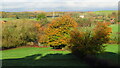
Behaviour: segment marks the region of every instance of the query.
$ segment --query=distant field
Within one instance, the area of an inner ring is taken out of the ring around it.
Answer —
[[[107,15],[112,13],[113,12],[119,12],[116,10],[107,10],[103,11],[96,11],[92,13],[99,14],[106,14]]]
[[[16,18],[0,18],[0,20],[14,20]]]

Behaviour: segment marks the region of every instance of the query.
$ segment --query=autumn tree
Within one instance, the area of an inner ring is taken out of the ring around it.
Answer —
[[[110,39],[110,35],[112,31],[112,29],[107,25],[109,24],[103,23],[97,23],[97,25],[95,27],[91,28],[87,27],[89,28],[85,28],[82,30],[83,29],[79,30],[75,30],[71,31],[70,35],[71,37],[70,42],[69,40],[70,45],[68,46],[73,53],[77,53],[82,55],[80,56],[84,56],[90,54],[96,54],[104,51],[104,47],[106,46],[102,45],[108,43]]]
[[[70,37],[70,34],[69,34],[71,30],[77,27],[77,24],[73,18],[68,15],[64,15],[64,16],[58,18],[54,20],[49,24],[48,23],[48,28],[45,29],[45,33],[44,38],[46,38],[44,42],[42,41],[39,42],[42,43],[45,45],[51,46],[52,47],[56,49],[57,48],[61,48],[66,46],[67,44],[68,46],[68,41]]]

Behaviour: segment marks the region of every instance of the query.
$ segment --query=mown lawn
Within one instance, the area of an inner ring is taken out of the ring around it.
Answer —
[[[73,55],[68,51],[54,51],[50,48],[38,48],[32,47],[29,47],[25,48],[19,48],[8,50],[4,50],[2,53],[3,60],[2,63],[3,61],[3,66],[87,66],[87,64],[83,63],[85,62],[80,61]]]
[[[7,50],[2,51],[2,58],[1,58],[3,61],[3,66],[88,66],[88,65],[84,63],[84,62],[80,60],[69,52],[70,51],[53,51],[50,47],[48,48],[41,48],[31,47],[28,47],[24,48],[18,48]],[[99,58],[101,58],[110,60],[116,63],[117,63],[118,47],[118,45],[116,44],[108,45],[106,44],[107,47],[106,48],[105,53],[103,53],[96,56]]]

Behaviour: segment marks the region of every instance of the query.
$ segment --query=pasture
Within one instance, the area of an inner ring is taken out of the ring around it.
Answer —
[[[80,60],[75,56],[68,51],[62,51],[56,50],[56,51],[49,47],[48,48],[44,48],[28,47],[22,47],[18,48],[10,49],[2,51],[2,58],[1,58],[3,66],[87,66],[89,65],[84,62]],[[116,44],[111,44],[113,45],[107,44],[106,43],[105,53],[104,53],[97,55],[95,55],[99,58],[101,58],[113,61],[113,62],[117,63],[118,59],[118,45]]]

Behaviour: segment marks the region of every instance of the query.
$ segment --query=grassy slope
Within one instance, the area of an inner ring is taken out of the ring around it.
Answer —
[[[18,48],[7,50],[2,51],[2,59],[7,59],[18,58],[22,58],[28,56],[30,56],[36,54],[42,54],[42,56],[44,56],[48,54],[56,54],[57,53],[65,55],[65,54],[69,54],[71,52],[67,51],[52,51],[51,48],[38,48],[32,47],[29,47],[25,48]],[[107,47],[105,49],[106,52],[112,52],[117,54],[118,52],[118,45],[116,44],[105,44]],[[1,58],[0,57],[0,59],[1,59]]]
[[[3,59],[3,66],[76,66],[87,65],[85,64],[81,61],[81,62],[73,55],[68,51],[52,51],[51,48],[39,48],[30,47],[26,48],[19,48],[8,50],[3,51],[2,55]]]
[[[6,50],[2,51],[2,54],[3,58],[1,59],[5,59],[18,58],[22,58],[26,56],[34,55],[35,54],[44,54],[42,55],[49,54],[53,54],[57,53],[66,54],[71,53],[67,51],[50,51],[49,52],[50,48],[38,48],[32,47],[28,47],[26,48],[19,48],[8,50]]]
[[[51,48],[41,48],[29,47],[27,48],[19,48],[8,50],[6,50],[2,51],[3,67],[4,65],[11,66],[53,66],[51,65],[56,66],[79,66],[83,65],[87,66],[88,65],[83,62],[79,60],[73,55],[68,51],[52,51]],[[106,59],[111,60],[115,62],[118,60],[117,57],[118,49],[118,45],[115,44],[111,45],[107,45],[106,43],[106,47],[107,46],[105,51],[106,51],[105,53],[97,55],[97,57]]]

